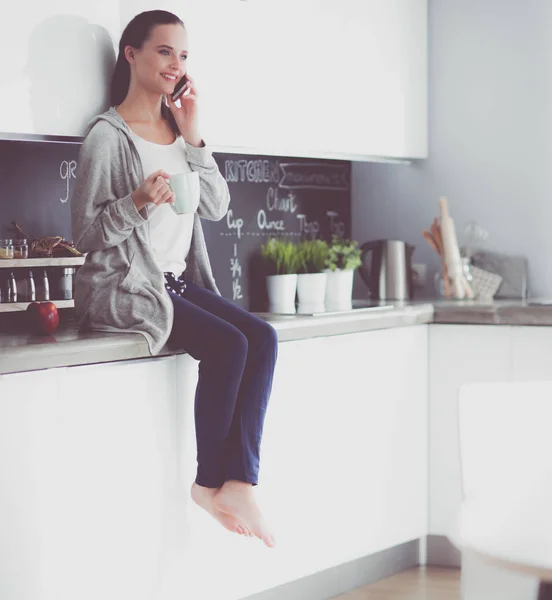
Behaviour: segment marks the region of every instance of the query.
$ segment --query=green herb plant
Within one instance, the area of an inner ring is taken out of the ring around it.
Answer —
[[[262,245],[260,249],[268,274],[271,275],[296,274],[299,268],[299,259],[297,245],[289,241],[285,241],[275,238],[270,238],[267,243]]]
[[[341,239],[340,237],[334,235],[329,246],[326,264],[327,268],[331,271],[342,270],[353,270],[357,268],[361,265],[361,251],[358,246],[358,242],[354,241]]]
[[[299,273],[319,273],[323,272],[326,265],[326,261],[328,257],[328,243],[322,240],[317,239],[313,240],[304,240],[298,244],[299,266]]]

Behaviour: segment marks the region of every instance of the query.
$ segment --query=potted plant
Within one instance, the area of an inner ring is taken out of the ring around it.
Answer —
[[[346,240],[342,239],[337,236],[333,236],[332,241],[329,247],[326,263],[327,269],[327,280],[325,300],[325,304],[326,310],[346,310],[352,308],[352,292],[354,271],[361,265],[361,252],[357,241]]]
[[[295,302],[297,284],[297,273],[299,265],[297,247],[294,243],[275,238],[271,238],[260,248],[267,275],[266,279],[269,304],[269,311],[276,313],[296,313]]]
[[[326,282],[326,277],[325,268],[328,255],[328,243],[322,240],[317,239],[313,240],[304,240],[298,245],[299,265],[297,282],[298,310],[299,313],[306,313],[323,312],[325,308],[324,302],[325,298]]]

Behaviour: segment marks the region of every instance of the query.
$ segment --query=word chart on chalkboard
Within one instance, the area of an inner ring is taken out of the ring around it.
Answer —
[[[263,310],[266,302],[265,279],[259,264],[259,247],[271,237],[288,238],[298,242],[304,238],[320,238],[329,241],[333,233],[349,238],[351,227],[350,163],[346,161],[304,159],[215,153],[214,157],[230,189],[231,201],[227,215],[220,222],[202,221],[214,275],[218,286],[224,297],[249,310]],[[78,153],[83,140],[65,138],[69,141],[51,140],[0,140],[0,238],[17,236],[11,230],[11,222],[16,221],[30,237],[60,235],[72,241],[70,199],[75,185]]]
[[[303,239],[319,238],[329,241],[334,234],[349,238],[351,226],[350,163],[345,161],[321,160],[226,154],[216,154],[215,158],[221,172],[229,186],[231,201],[227,215],[219,222],[202,221],[215,280],[223,296],[250,310],[263,310],[266,302],[264,274],[259,262],[259,247],[272,237],[289,238],[297,242]]]
[[[30,237],[59,235],[71,240],[71,226],[70,199],[75,183],[77,160],[81,143],[78,139],[73,142],[0,140],[0,238],[12,238],[17,235],[11,231],[10,223],[16,221]]]

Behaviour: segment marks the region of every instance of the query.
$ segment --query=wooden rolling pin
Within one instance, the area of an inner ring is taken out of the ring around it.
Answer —
[[[428,243],[437,253],[441,259],[441,269],[444,286],[444,293],[446,298],[450,298],[451,294],[450,283],[447,272],[443,254],[442,243],[437,219],[435,219],[431,227],[431,233],[427,231],[422,231],[422,234]]]
[[[443,240],[444,255],[447,268],[447,272],[452,282],[454,297],[458,299],[463,299],[466,295],[465,279],[455,230],[454,222],[450,216],[448,208],[448,200],[444,197],[440,197],[439,202],[441,217],[441,232]]]

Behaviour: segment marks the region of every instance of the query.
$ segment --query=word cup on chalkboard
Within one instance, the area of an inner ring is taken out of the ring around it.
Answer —
[[[234,218],[233,211],[232,209],[229,209],[226,216],[227,226],[230,231],[235,230],[238,239],[242,238],[241,237],[241,233],[244,223],[243,219],[239,218]]]

